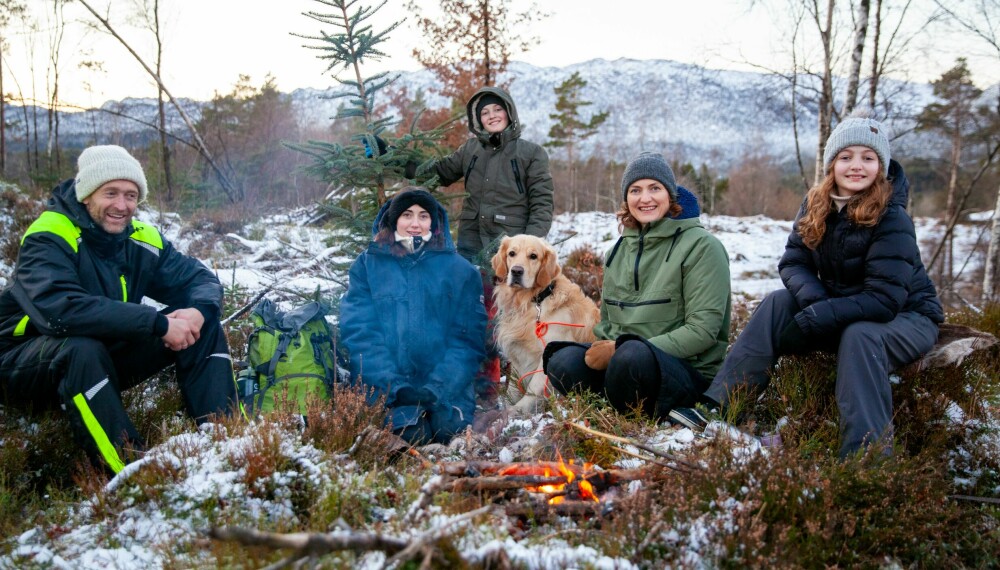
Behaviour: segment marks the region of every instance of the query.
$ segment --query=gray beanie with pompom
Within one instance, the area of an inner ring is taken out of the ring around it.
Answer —
[[[845,148],[858,145],[868,147],[875,151],[881,162],[884,174],[888,174],[889,162],[891,157],[888,137],[886,131],[878,121],[867,117],[851,117],[840,122],[830,135],[824,151],[824,167],[828,169],[839,153]]]

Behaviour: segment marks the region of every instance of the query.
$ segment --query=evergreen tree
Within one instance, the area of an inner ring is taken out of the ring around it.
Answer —
[[[955,66],[933,82],[933,92],[939,101],[928,105],[919,115],[917,129],[922,130],[937,131],[948,137],[951,142],[946,206],[943,217],[948,224],[955,217],[957,208],[956,198],[962,161],[963,147],[967,143],[966,139],[976,127],[977,114],[975,108],[975,102],[983,92],[974,85],[965,58],[958,58]],[[953,275],[954,268],[952,239],[949,235],[943,263],[939,267],[939,277],[946,271],[949,278]]]
[[[417,149],[434,146],[441,135],[440,131],[421,131],[416,128],[417,116],[407,133],[398,138],[387,138],[395,120],[390,116],[378,116],[375,111],[376,96],[397,78],[384,72],[365,77],[362,72],[362,62],[381,60],[385,55],[381,48],[391,32],[402,22],[398,21],[379,31],[374,31],[369,21],[387,2],[372,5],[360,0],[314,0],[330,9],[331,13],[305,12],[306,16],[335,29],[331,32],[322,30],[315,36],[295,34],[318,43],[307,46],[320,52],[319,58],[330,62],[326,71],[334,71],[334,79],[345,89],[332,97],[345,99],[335,118],[356,121],[365,129],[351,137],[350,143],[311,141],[291,147],[312,156],[312,163],[306,170],[325,182],[331,190],[323,207],[323,214],[318,219],[331,220],[338,229],[346,230],[340,243],[344,255],[353,258],[370,241],[372,224],[378,210],[403,178],[403,166],[407,160],[418,160],[421,156]],[[337,74],[348,71],[349,78],[341,78]],[[398,181],[394,186],[386,180]]]
[[[569,170],[569,183],[574,196],[574,210],[578,210],[576,194],[576,161],[575,150],[577,145],[597,133],[599,126],[607,120],[609,114],[606,110],[593,114],[586,123],[581,116],[581,108],[592,105],[591,101],[582,100],[581,91],[588,83],[575,71],[570,77],[554,88],[557,101],[555,106],[556,112],[548,116],[556,121],[549,130],[550,140],[543,145],[552,148],[565,148],[567,152],[567,162]]]

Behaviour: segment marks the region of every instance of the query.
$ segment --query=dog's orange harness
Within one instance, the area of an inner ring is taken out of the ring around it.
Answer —
[[[583,328],[584,324],[580,324],[557,322],[545,322],[541,321],[541,304],[548,296],[552,294],[555,284],[554,280],[532,300],[535,301],[537,312],[535,330],[535,334],[542,344],[543,350],[546,345],[544,338],[548,331],[550,325]],[[537,369],[521,376],[517,381],[517,388],[523,394],[527,394],[523,384],[524,379],[534,374],[545,371],[542,369]],[[548,397],[548,381],[543,390],[543,397]]]

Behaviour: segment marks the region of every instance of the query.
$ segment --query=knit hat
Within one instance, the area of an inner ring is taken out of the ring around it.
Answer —
[[[412,190],[405,190],[395,195],[390,202],[382,218],[381,226],[390,229],[394,231],[399,217],[408,209],[415,204],[420,206],[430,213],[432,221],[431,228],[433,234],[438,224],[438,203],[435,199],[428,191],[421,189],[414,189]]]
[[[875,151],[881,162],[884,174],[888,173],[890,154],[889,140],[886,132],[881,124],[873,119],[864,117],[851,117],[840,122],[831,134],[827,142],[824,153],[824,165],[827,169],[842,149],[857,145],[868,147]]]
[[[657,180],[665,186],[672,202],[676,202],[678,198],[676,179],[670,167],[662,155],[651,152],[643,152],[629,162],[625,169],[622,180],[622,200],[626,202],[628,189],[636,180],[648,179]]]
[[[140,202],[146,199],[148,192],[146,179],[141,164],[122,147],[114,145],[89,146],[80,155],[78,159],[78,171],[75,181],[75,189],[78,202],[82,202],[105,183],[115,180],[128,180],[134,182],[138,187],[140,194]]]
[[[480,98],[476,105],[475,112],[475,117],[478,119],[481,115],[482,110],[486,105],[493,104],[501,105],[505,111],[509,113],[506,102],[500,97],[491,93],[487,93]]]

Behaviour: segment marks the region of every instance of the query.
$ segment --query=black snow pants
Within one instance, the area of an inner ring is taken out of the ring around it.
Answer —
[[[231,359],[221,325],[218,321],[206,321],[196,342],[187,349],[176,352],[164,347],[162,339],[150,336],[126,341],[103,341],[85,337],[37,337],[0,352],[0,384],[5,402],[46,410],[58,404],[68,415],[75,439],[96,465],[104,465],[117,474],[124,466],[121,449],[142,450],[145,443],[123,407],[120,392],[141,383],[170,364],[176,364],[176,374],[186,412],[200,424],[213,414],[225,414],[235,410],[236,392]]]
[[[671,408],[692,406],[706,383],[698,372],[685,361],[664,352],[645,340],[633,335],[628,335],[620,338],[606,370],[595,370],[586,365],[584,357],[589,344],[567,343],[551,343],[545,352],[545,370],[551,384],[561,394],[584,390],[604,395],[615,409],[623,413],[639,410],[647,417],[660,421],[666,419]]]

